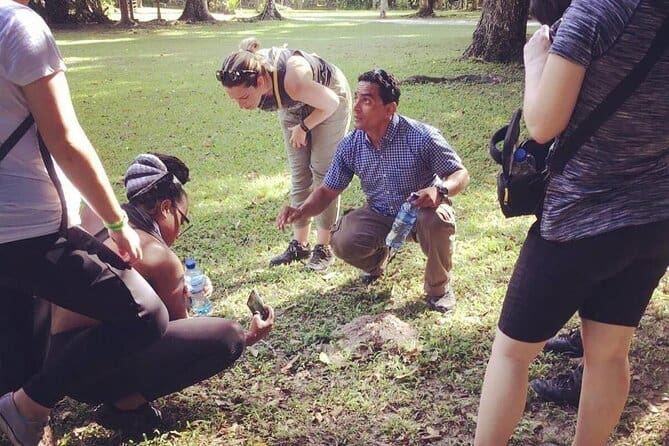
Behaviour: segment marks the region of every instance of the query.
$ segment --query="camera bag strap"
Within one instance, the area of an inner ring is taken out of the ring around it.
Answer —
[[[585,142],[626,100],[644,80],[653,66],[658,62],[669,44],[669,15],[659,28],[646,54],[641,60],[577,128],[574,132],[563,138],[559,138],[549,163],[550,173],[561,173],[569,160]]]
[[[32,114],[29,114],[3,143],[0,147],[0,161],[6,157],[9,152],[18,142],[25,134],[29,128],[33,125],[34,121]]]

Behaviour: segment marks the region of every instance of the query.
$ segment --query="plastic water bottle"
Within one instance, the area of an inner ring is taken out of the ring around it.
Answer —
[[[212,308],[212,304],[208,297],[205,296],[204,288],[206,279],[204,274],[193,259],[187,259],[185,263],[186,268],[184,277],[188,292],[188,296],[190,300],[190,307],[192,312],[197,316],[203,316],[209,314]]]
[[[532,174],[536,173],[536,165],[535,161],[534,156],[525,149],[520,147],[515,150],[513,156],[513,160],[511,168],[511,175],[525,175]]]
[[[393,250],[398,250],[402,248],[407,237],[416,223],[418,210],[414,203],[416,197],[412,196],[410,201],[403,203],[394,221],[391,229],[386,238],[386,245]]]

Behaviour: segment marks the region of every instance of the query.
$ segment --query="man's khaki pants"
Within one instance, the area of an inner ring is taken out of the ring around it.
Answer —
[[[385,266],[388,250],[384,240],[391,229],[394,218],[381,215],[366,206],[354,209],[344,214],[332,228],[331,247],[336,256],[348,263],[372,275],[381,275]],[[417,222],[412,235],[419,243],[423,252],[428,257],[424,275],[424,291],[429,296],[442,296],[449,286],[456,227],[454,211],[450,204],[443,203],[436,208],[419,208]]]

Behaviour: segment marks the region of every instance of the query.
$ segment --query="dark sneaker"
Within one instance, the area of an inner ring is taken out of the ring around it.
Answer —
[[[143,433],[150,432],[161,425],[162,421],[162,415],[160,411],[149,403],[147,403],[133,410],[119,410],[114,405],[105,403],[96,407],[93,412],[93,418],[96,423],[106,428],[114,430],[121,430],[130,433]]]
[[[309,262],[305,265],[305,269],[317,272],[322,272],[328,269],[334,262],[334,255],[328,245],[316,244],[312,252],[312,256]]]
[[[37,446],[42,438],[44,430],[48,420],[29,420],[19,413],[13,399],[13,393],[11,392],[0,397],[0,430],[4,432],[14,446]]]
[[[583,347],[580,330],[572,330],[568,335],[558,335],[548,340],[544,347],[544,351],[563,355],[569,357],[583,357]]]
[[[360,280],[363,285],[370,285],[374,283],[379,280],[382,276],[382,274],[378,274],[378,275],[365,272],[360,275]]]
[[[427,303],[432,310],[444,313],[449,311],[453,309],[456,303],[456,299],[454,293],[450,287],[443,295],[437,296],[426,296]]]
[[[580,365],[576,370],[569,374],[561,375],[553,379],[535,379],[530,382],[530,386],[541,400],[561,404],[566,404],[577,408],[579,404],[580,394],[582,379],[582,369]]]
[[[270,260],[270,266],[275,266],[287,264],[308,258],[310,254],[310,250],[309,245],[303,246],[296,240],[291,240],[285,252],[275,257]]]

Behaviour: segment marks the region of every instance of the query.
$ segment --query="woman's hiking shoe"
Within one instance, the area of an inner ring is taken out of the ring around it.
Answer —
[[[0,429],[7,435],[13,446],[37,446],[42,438],[44,430],[48,420],[30,420],[21,415],[18,410],[13,399],[13,393],[10,392],[0,397]]]
[[[331,250],[329,246],[321,244],[315,244],[310,261],[304,266],[305,270],[310,270],[316,272],[322,272],[327,270],[334,262],[334,255]]]
[[[119,410],[112,404],[103,403],[96,407],[93,412],[93,418],[96,423],[106,428],[114,430],[121,430],[128,433],[143,433],[150,432],[162,424],[162,415],[160,411],[149,403],[147,403],[133,410]]]
[[[555,336],[547,341],[546,345],[544,347],[544,351],[575,358],[583,356],[583,345],[580,330],[572,330],[569,334]]]
[[[270,266],[275,266],[287,264],[308,258],[311,252],[309,245],[303,246],[298,241],[293,239],[290,242],[285,252],[275,257],[270,260]]]

